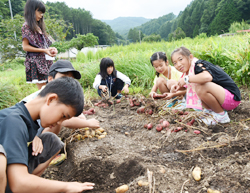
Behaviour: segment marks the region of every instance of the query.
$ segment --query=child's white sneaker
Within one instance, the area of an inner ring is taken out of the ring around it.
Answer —
[[[223,115],[216,113],[212,111],[207,110],[205,113],[207,113],[211,114],[213,118],[202,118],[202,120],[205,124],[209,126],[210,125],[216,125],[218,123],[229,123],[230,121],[230,119],[228,115],[227,110],[226,112],[225,110]]]
[[[206,109],[206,108],[202,111],[205,113],[213,114],[211,113],[214,112],[210,109]]]
[[[229,123],[230,122],[230,118],[229,117],[227,111],[226,112],[225,110],[223,115],[213,112],[213,115],[216,120],[220,123]]]

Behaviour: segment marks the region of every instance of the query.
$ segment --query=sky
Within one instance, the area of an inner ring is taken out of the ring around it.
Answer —
[[[166,15],[172,12],[177,16],[181,10],[182,11],[190,4],[192,0],[44,0],[45,4],[47,1],[52,2],[65,2],[68,7],[77,8],[83,8],[88,11],[90,11],[94,19],[103,20],[112,20],[119,17],[143,17],[149,19],[153,19],[161,17],[161,16]]]

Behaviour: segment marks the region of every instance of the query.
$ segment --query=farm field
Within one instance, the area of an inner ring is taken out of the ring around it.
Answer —
[[[205,193],[209,188],[225,193],[243,193],[250,192],[250,180],[249,176],[250,170],[249,159],[250,137],[249,129],[250,113],[249,90],[250,36],[246,35],[222,38],[216,37],[205,37],[201,36],[194,39],[186,38],[180,41],[151,43],[133,44],[126,46],[115,46],[95,53],[79,54],[73,62],[74,67],[81,72],[82,76],[80,82],[84,89],[85,99],[85,110],[95,107],[95,115],[86,115],[88,119],[95,118],[99,120],[101,126],[107,134],[104,138],[100,139],[96,137],[82,139],[81,135],[84,136],[85,129],[72,130],[68,128],[63,128],[59,135],[66,144],[66,149],[61,152],[67,152],[67,158],[61,165],[49,167],[42,176],[46,178],[67,181],[87,181],[96,183],[95,189],[89,192],[107,193],[114,192],[117,187],[124,184],[129,186],[127,193],[142,193],[146,192],[157,193]],[[242,102],[235,110],[228,112],[232,122],[208,127],[198,121],[197,117],[202,116],[199,112],[191,111],[185,116],[178,113],[173,113],[171,108],[161,112],[165,101],[158,100],[156,104],[151,100],[147,98],[152,85],[155,72],[149,61],[150,56],[157,51],[165,51],[169,59],[172,51],[181,45],[189,48],[196,57],[209,61],[223,68],[241,88]],[[100,58],[109,57],[114,60],[116,69],[131,77],[130,97],[137,98],[145,95],[145,105],[153,110],[154,114],[137,114],[137,106],[131,107],[127,99],[123,99],[120,103],[103,108],[93,105],[98,102],[96,91],[91,88],[95,76],[99,70]],[[25,84],[25,71],[22,59],[16,63],[10,62],[0,66],[0,109],[13,105],[29,94],[36,91],[36,86]],[[156,126],[162,118],[170,123],[169,130],[164,129],[160,132],[156,131]],[[195,166],[201,167],[201,180],[197,182],[192,178],[191,173]],[[148,181],[148,173],[153,177],[148,186],[138,186],[138,180]],[[143,127],[147,123],[152,123],[154,127],[150,130]],[[178,127],[183,127],[179,132],[170,132]],[[194,123],[191,128],[187,123],[194,119]],[[193,130],[199,130],[201,134],[195,134]]]
[[[106,108],[93,106],[89,103],[84,110],[95,107],[95,115],[87,115],[87,118],[96,118],[101,122],[101,126],[107,133],[105,138],[99,139],[95,137],[83,139],[75,136],[82,134],[83,136],[84,129],[76,130],[72,130],[68,128],[63,128],[60,134],[62,141],[67,141],[66,150],[68,157],[60,166],[50,166],[43,176],[49,179],[54,179],[68,181],[95,182],[95,189],[88,192],[108,193],[115,192],[116,188],[127,183],[129,187],[128,193],[146,193],[150,192],[161,193],[174,193],[178,192],[192,193],[197,192],[202,193],[206,193],[208,188],[225,193],[233,192],[242,193],[250,192],[250,181],[249,176],[250,168],[249,161],[250,135],[249,130],[250,104],[248,100],[243,100],[241,104],[234,110],[228,113],[232,121],[228,124],[222,124],[207,127],[203,124],[200,125],[197,118],[192,127],[187,127],[188,122],[202,112],[191,111],[186,115],[179,115],[179,113],[173,113],[171,108],[167,108],[164,115],[161,110],[163,101],[159,99],[155,105],[151,99],[145,99],[145,110],[148,108],[153,109],[153,115],[137,113],[138,106],[131,107],[125,98],[121,103],[105,107]],[[164,129],[160,132],[156,131],[156,126],[162,118],[170,122],[168,130]],[[193,178],[191,174],[195,166],[201,167],[201,180],[197,182]],[[148,181],[148,171],[152,172],[152,179],[151,186],[139,186],[138,181]],[[152,123],[154,127],[150,130],[144,128],[145,123]],[[184,128],[178,132],[172,132],[170,132],[178,127]],[[201,131],[200,135],[193,132],[197,129]],[[183,121],[178,124],[174,121]],[[92,101],[93,104],[98,101]]]

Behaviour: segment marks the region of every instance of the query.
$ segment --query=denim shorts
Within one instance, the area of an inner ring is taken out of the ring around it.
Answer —
[[[234,100],[234,95],[226,89],[224,89],[225,91],[225,99],[223,105],[222,103],[222,108],[228,111],[228,110],[232,110],[236,108],[241,102],[242,101],[238,101]]]

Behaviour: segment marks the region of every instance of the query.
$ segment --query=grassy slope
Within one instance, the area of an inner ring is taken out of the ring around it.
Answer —
[[[132,82],[130,89],[131,93],[140,93],[147,95],[152,86],[155,73],[149,59],[152,54],[157,51],[164,51],[170,59],[171,52],[178,47],[183,46],[187,47],[198,58],[207,60],[222,67],[239,85],[244,85],[250,82],[249,74],[250,52],[250,34],[220,38],[221,37],[212,37],[208,38],[200,36],[194,39],[187,38],[183,40],[172,42],[144,43],[131,44],[127,46],[114,46],[94,53],[90,52],[85,55],[82,53],[78,53],[76,60],[72,61],[75,68],[81,72],[82,76],[80,82],[84,88],[85,98],[88,99],[97,97],[96,91],[92,87],[93,82],[96,75],[99,71],[99,67],[100,59],[104,57],[109,57],[113,59],[115,63],[116,69],[127,75],[131,78]],[[3,69],[0,64],[0,109],[14,104],[30,93],[36,91],[36,85],[25,83],[25,70],[22,59],[21,61],[13,61],[5,64]],[[5,70],[9,68],[14,69],[12,71]]]

